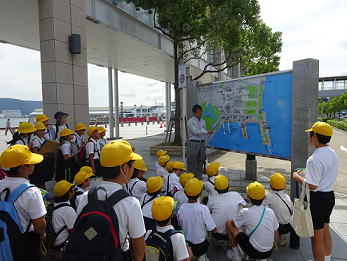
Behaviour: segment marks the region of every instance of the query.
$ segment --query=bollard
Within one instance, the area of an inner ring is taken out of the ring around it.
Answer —
[[[137,126],[137,122],[135,122],[135,126]]]
[[[153,122],[153,126],[155,124],[154,120]]]
[[[129,121],[128,126],[131,126],[131,123]]]
[[[148,125],[146,125],[146,135],[148,135]]]
[[[145,123],[142,121],[141,124],[142,125]]]
[[[121,127],[123,127],[123,122],[121,122]]]

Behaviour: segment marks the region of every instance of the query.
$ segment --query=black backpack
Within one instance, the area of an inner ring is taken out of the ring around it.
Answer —
[[[77,210],[76,200],[77,196],[79,196],[83,194],[83,192],[81,191],[75,191],[75,195],[70,199],[70,203],[72,207],[76,210]]]
[[[59,235],[66,229],[66,225],[57,232],[54,231],[53,223],[52,220],[53,212],[58,209],[62,207],[67,207],[65,206],[71,207],[71,205],[67,203],[63,203],[58,205],[54,207],[54,203],[50,203],[47,207],[47,212],[45,216],[46,224],[46,237],[44,241],[46,248],[49,249],[53,247],[56,240]]]
[[[104,200],[98,199],[97,191],[102,190],[106,193],[106,189],[100,186],[89,190],[88,195],[88,202],[79,215],[74,226],[73,231],[64,251],[64,261],[71,261],[81,260],[86,261],[96,261],[100,260],[107,261],[123,261],[123,254],[120,247],[119,234],[119,224],[117,216],[113,208],[113,206],[121,200],[129,196],[130,196],[125,190],[121,189],[117,191]]]
[[[170,229],[164,233],[156,231],[157,230],[152,230],[148,237],[146,241],[145,260],[148,261],[175,261],[174,256],[172,244],[171,240],[171,236],[175,234],[180,232],[173,229]]]

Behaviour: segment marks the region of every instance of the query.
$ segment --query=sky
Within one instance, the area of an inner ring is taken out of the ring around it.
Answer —
[[[346,20],[347,8],[347,0],[259,0],[261,8],[261,18],[275,31],[281,31],[283,35],[283,46],[281,56],[280,70],[292,69],[292,61],[308,58],[314,58],[320,60],[320,76],[328,76],[347,75],[347,24]],[[42,100],[41,85],[40,56],[39,52],[7,44],[0,44],[0,98],[16,98],[26,100]],[[119,72],[119,100],[124,102],[124,106],[133,105],[152,105],[156,103],[164,103],[165,97],[164,83],[126,73]],[[107,106],[108,84],[107,69],[93,65],[88,65],[89,100],[90,106]],[[24,92],[23,86],[29,91]]]

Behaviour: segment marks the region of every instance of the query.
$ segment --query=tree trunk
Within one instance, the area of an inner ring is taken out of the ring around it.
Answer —
[[[181,121],[180,123],[181,115],[181,106],[180,95],[179,82],[178,69],[179,65],[178,60],[178,47],[177,43],[174,42],[174,77],[175,103],[175,132],[174,143],[178,145],[182,145],[181,130]]]

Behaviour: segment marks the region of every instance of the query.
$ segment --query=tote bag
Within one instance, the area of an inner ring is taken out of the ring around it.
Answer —
[[[290,223],[292,227],[298,236],[305,238],[314,236],[314,232],[312,218],[310,208],[310,194],[308,185],[305,182],[302,186],[302,190],[299,198],[295,198],[294,203],[294,207],[292,219]],[[306,195],[307,202],[303,200]]]

